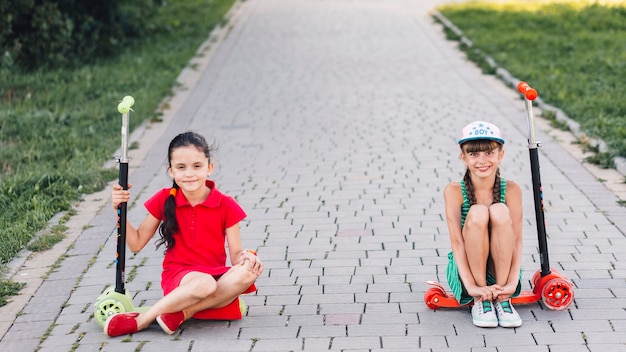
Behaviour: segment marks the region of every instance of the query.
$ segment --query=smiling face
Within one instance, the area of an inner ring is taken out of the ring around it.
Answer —
[[[477,140],[467,142],[461,145],[461,152],[460,157],[473,176],[483,178],[490,177],[494,177],[501,161],[504,155],[504,151],[502,145],[496,141],[486,140]]]
[[[178,186],[183,190],[184,194],[188,196],[208,191],[205,182],[213,170],[214,164],[210,162],[204,151],[192,145],[178,147],[172,150],[170,158],[170,164],[168,170],[170,175]]]

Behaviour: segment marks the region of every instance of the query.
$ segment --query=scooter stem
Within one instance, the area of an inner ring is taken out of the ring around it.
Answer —
[[[541,277],[551,274],[548,254],[547,237],[545,223],[542,188],[539,171],[538,148],[529,148],[530,157],[533,191],[535,211],[536,223],[540,258],[541,270]]]
[[[536,140],[533,109],[532,102],[538,96],[536,90],[532,89],[525,81],[518,84],[518,89],[525,97],[525,105],[527,114],[528,130],[528,147],[529,149],[534,201],[537,232],[541,269],[541,276],[543,277],[551,273],[549,261],[546,230],[544,212],[544,206],[539,162],[538,149],[542,143]]]
[[[528,149],[536,149],[542,145],[536,140],[533,110],[532,101],[525,98],[525,102],[527,115],[528,131]]]
[[[125,267],[127,208],[127,202],[119,203],[118,210],[117,237],[116,268],[116,275],[115,292],[125,294]],[[126,191],[128,188],[128,145],[129,115],[135,99],[127,95],[118,106],[118,110],[122,115],[121,140],[121,156],[117,160],[119,164],[119,183]]]

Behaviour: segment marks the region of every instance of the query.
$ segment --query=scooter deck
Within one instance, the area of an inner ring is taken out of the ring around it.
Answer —
[[[553,310],[563,310],[567,308],[573,300],[574,296],[573,284],[566,278],[553,269],[549,275],[542,276],[539,270],[533,277],[533,290],[522,290],[518,296],[511,298],[511,302],[516,305],[536,303],[541,300],[547,307]],[[451,293],[447,292],[441,283],[434,281],[425,282],[432,287],[426,290],[424,297],[425,303],[430,309],[470,307],[472,303],[462,306]]]

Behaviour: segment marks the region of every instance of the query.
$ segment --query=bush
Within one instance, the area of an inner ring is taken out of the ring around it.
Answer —
[[[6,68],[15,64],[24,69],[32,69],[39,66],[66,66],[83,62],[98,56],[106,55],[119,48],[129,40],[146,34],[148,21],[158,7],[159,0],[10,0],[0,3],[0,22],[0,48],[4,48],[2,55],[2,66]]]

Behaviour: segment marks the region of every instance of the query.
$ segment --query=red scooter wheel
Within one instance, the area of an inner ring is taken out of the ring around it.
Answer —
[[[548,281],[545,285],[542,291],[542,300],[547,307],[553,310],[564,310],[570,305],[574,297],[573,292],[573,288],[570,282],[561,278],[556,278]]]
[[[445,297],[445,296],[444,292],[440,289],[436,287],[431,287],[426,291],[424,295],[424,299],[425,303],[429,308],[434,310],[440,307],[438,304],[443,297]]]

